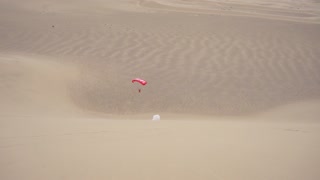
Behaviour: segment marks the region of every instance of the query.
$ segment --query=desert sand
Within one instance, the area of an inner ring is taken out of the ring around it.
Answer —
[[[224,0],[66,0],[45,1],[41,0],[12,1],[0,0],[0,180],[32,180],[55,179],[78,180],[96,179],[129,180],[155,180],[159,179],[182,180],[206,179],[215,180],[299,180],[304,179],[315,180],[320,178],[320,2],[315,0]],[[147,85],[132,84],[131,80],[137,77],[147,80]],[[151,120],[153,114],[160,114],[161,120],[156,122]]]

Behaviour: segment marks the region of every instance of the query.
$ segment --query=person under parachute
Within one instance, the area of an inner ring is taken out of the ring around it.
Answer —
[[[144,86],[147,84],[147,81],[144,80],[139,78],[134,78],[136,79],[132,79],[132,83],[136,83],[135,82],[139,83]],[[141,93],[141,88],[140,89],[139,87],[138,92]]]

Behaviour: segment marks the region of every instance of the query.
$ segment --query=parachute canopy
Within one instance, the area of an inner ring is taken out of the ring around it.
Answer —
[[[145,85],[147,84],[147,81],[144,80],[139,78],[136,78],[132,80],[132,83],[137,82],[144,86]]]

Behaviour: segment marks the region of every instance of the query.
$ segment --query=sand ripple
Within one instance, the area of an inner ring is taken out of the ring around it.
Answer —
[[[125,13],[121,16],[113,15],[92,17],[82,16],[62,16],[66,19],[61,20],[59,15],[46,15],[28,14],[30,20],[28,24],[17,18],[13,23],[9,21],[3,21],[4,26],[0,27],[0,34],[1,38],[0,51],[8,53],[31,54],[37,54],[51,57],[61,63],[67,61],[79,69],[80,73],[78,80],[68,85],[69,90],[73,100],[76,105],[85,109],[110,113],[138,113],[159,112],[222,114],[241,114],[260,111],[276,106],[296,101],[320,97],[320,50],[319,37],[320,27],[316,24],[279,21],[226,16],[171,14],[162,13],[156,14]],[[141,1],[140,6],[151,7],[152,3],[161,3],[168,6],[183,8],[190,6],[196,1],[169,1]],[[133,77],[140,77],[146,79],[149,83],[139,94],[135,85],[130,82]],[[199,9],[216,4],[222,6],[223,2],[213,1],[205,1],[204,5],[194,7]],[[262,7],[271,8],[275,4],[271,3]],[[284,3],[283,8],[289,8]]]

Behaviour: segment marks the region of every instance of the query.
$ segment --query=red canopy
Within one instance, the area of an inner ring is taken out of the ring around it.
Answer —
[[[132,80],[132,83],[137,82],[138,82],[142,85],[146,85],[147,83],[148,82],[144,80],[139,78],[136,78]]]

